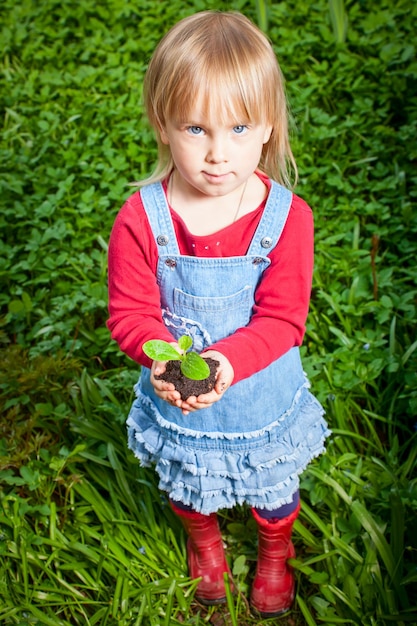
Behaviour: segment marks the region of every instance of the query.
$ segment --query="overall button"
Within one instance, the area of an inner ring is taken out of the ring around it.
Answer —
[[[169,258],[165,260],[165,264],[169,267],[171,268],[175,268],[177,264],[176,260],[174,259]]]
[[[261,241],[261,246],[264,248],[270,248],[272,245],[272,238],[270,237],[264,237]]]
[[[255,257],[253,260],[253,265],[259,265],[263,263],[263,258],[261,257]]]
[[[168,244],[169,240],[168,236],[162,234],[157,237],[157,243],[161,246],[165,246]]]

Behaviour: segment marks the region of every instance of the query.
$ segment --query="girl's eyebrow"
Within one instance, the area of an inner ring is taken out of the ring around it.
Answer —
[[[221,126],[226,127],[244,126],[248,126],[251,122],[244,120],[240,121],[232,120],[225,122],[221,121],[216,123],[215,122],[211,123],[208,121],[203,122],[194,120],[181,120],[177,123],[182,126],[194,126],[208,129]]]
[[[201,127],[204,125],[200,122],[198,122],[191,119],[181,119],[177,121],[177,124],[180,126],[196,126]]]

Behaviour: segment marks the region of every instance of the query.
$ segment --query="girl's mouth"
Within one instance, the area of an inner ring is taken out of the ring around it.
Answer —
[[[213,183],[216,184],[220,184],[226,181],[230,175],[230,173],[229,172],[224,174],[214,174],[204,171],[204,175],[208,181]]]

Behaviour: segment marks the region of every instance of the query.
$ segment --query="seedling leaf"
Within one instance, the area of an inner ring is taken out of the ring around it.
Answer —
[[[206,361],[198,354],[194,352],[189,352],[181,364],[181,370],[184,375],[189,378],[195,380],[202,380],[208,377],[210,373],[210,369]]]
[[[192,338],[188,335],[182,335],[178,340],[178,344],[181,350],[185,353],[191,347],[193,343]]]
[[[181,356],[175,348],[168,343],[162,340],[151,340],[144,343],[142,347],[144,353],[150,358],[157,361],[180,360]]]

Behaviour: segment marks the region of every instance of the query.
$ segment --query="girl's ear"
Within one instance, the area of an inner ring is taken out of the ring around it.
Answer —
[[[160,137],[161,142],[166,145],[169,145],[169,139],[166,131],[165,128],[161,127],[158,127],[158,130]]]
[[[263,140],[263,144],[266,144],[269,140],[271,136],[273,128],[273,126],[271,125],[266,127],[265,128]]]

